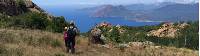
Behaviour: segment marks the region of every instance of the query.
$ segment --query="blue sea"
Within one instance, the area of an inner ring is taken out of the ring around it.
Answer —
[[[76,26],[78,27],[81,32],[86,32],[91,29],[91,28],[97,24],[102,22],[105,21],[111,23],[113,25],[117,25],[117,24],[121,25],[132,26],[138,26],[151,25],[155,25],[160,23],[158,22],[138,22],[127,20],[120,18],[95,18],[89,17],[89,13],[85,12],[81,10],[72,8],[69,8],[65,7],[67,8],[60,6],[62,7],[54,6],[56,7],[52,6],[50,8],[50,6],[48,7],[42,7],[42,9],[43,9],[49,13],[50,14],[56,16],[63,16],[65,17],[67,21],[71,21],[71,20],[75,22]]]

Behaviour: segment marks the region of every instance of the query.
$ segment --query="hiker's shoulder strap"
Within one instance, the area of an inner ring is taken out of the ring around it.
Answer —
[[[77,33],[78,33],[78,29],[79,28],[75,27],[72,29]]]
[[[77,32],[78,32],[78,31],[77,27],[71,26],[70,25],[69,29],[74,31]]]
[[[71,26],[67,29],[71,29],[70,30],[75,28],[72,26]]]

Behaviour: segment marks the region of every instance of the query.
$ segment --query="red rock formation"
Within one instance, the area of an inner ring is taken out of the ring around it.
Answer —
[[[159,29],[150,31],[147,35],[148,36],[153,36],[160,37],[164,37],[175,38],[178,34],[178,30],[185,28],[185,27],[189,25],[186,23],[180,24],[175,26],[175,25],[172,24],[174,23],[166,23],[162,25]]]

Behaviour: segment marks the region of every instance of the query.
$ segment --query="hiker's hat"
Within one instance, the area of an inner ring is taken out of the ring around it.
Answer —
[[[67,30],[67,27],[65,27],[64,30]]]
[[[70,25],[74,25],[74,21],[70,21]]]

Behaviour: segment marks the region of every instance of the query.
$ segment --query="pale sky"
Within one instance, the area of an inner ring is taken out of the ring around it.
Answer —
[[[125,5],[139,3],[149,4],[161,2],[170,2],[185,3],[198,2],[198,0],[33,0],[34,3],[41,5],[101,5],[105,4],[120,5]]]

